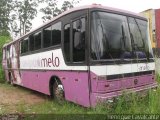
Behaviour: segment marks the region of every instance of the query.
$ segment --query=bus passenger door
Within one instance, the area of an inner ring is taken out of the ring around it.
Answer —
[[[76,76],[75,80],[75,92],[74,96],[76,97],[75,102],[77,102],[85,106],[89,106],[89,98],[88,77],[88,69],[85,61],[86,61],[86,29],[86,16],[81,16],[80,18],[76,19],[72,22],[72,55],[73,53],[72,58],[73,64],[77,64],[75,65],[80,67],[77,67],[77,69],[81,67],[82,70],[79,69],[79,70]],[[81,94],[76,94],[79,93]]]
[[[67,61],[69,65],[68,65],[71,70],[71,71],[67,74],[70,75],[69,80],[66,80],[63,82],[65,91],[65,98],[70,101],[74,102],[87,107],[88,106],[90,106],[89,95],[89,90],[88,73],[88,69],[86,61],[87,56],[86,53],[86,27],[87,29],[86,25],[87,19],[86,14],[85,14],[81,16],[77,17],[77,13],[74,13],[73,16],[76,16],[72,21],[68,20],[68,23],[66,20],[63,22],[64,26],[64,44],[63,48],[66,60]],[[71,35],[70,33],[71,31]]]

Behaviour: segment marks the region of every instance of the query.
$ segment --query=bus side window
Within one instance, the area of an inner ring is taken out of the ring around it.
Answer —
[[[25,53],[28,52],[28,38],[27,38],[21,41],[21,53]]]
[[[34,50],[34,44],[35,44],[34,40],[34,36],[32,35],[30,35],[29,38],[29,50],[32,51]]]
[[[82,19],[79,19],[75,21],[71,24],[73,24],[73,30],[72,32],[74,33],[72,33],[73,37],[72,35],[73,39],[73,62],[80,62],[85,61],[85,34],[86,30],[85,23],[85,18],[80,18]]]
[[[61,42],[61,22],[59,22],[55,24],[52,26],[52,45],[59,45]]]
[[[64,26],[64,49],[65,57],[67,62],[70,62],[70,24],[68,24]]]
[[[51,29],[52,29],[50,25],[49,27],[43,30],[43,47],[45,48],[50,46],[51,44]]]
[[[35,42],[34,50],[37,50],[41,48],[41,32],[38,32],[34,34],[34,38]]]

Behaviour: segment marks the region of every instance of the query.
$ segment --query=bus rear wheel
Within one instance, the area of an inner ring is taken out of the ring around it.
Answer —
[[[53,96],[55,100],[60,101],[58,102],[64,101],[64,89],[62,83],[61,84],[60,80],[56,79],[55,80],[53,87]]]
[[[9,83],[14,86],[12,73],[10,72],[8,73],[9,77]]]

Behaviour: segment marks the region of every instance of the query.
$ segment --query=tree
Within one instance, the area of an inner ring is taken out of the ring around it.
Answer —
[[[9,31],[9,25],[8,27],[9,23],[10,19],[9,20],[9,15],[12,9],[11,6],[11,0],[1,0],[0,5],[0,34],[4,34],[2,35],[7,34],[8,35],[9,34],[8,29]]]
[[[58,8],[58,4],[57,6],[58,1],[56,0],[39,0],[39,2],[43,2],[47,3],[47,6],[43,8],[40,9],[40,13],[41,12],[45,15],[42,17],[43,21],[44,22],[45,22],[52,19],[54,17],[69,9],[74,7],[74,5],[79,3],[80,0],[72,0],[71,2],[69,1],[65,1],[67,0],[63,1],[62,7],[61,5],[61,8]]]
[[[37,2],[37,0],[25,0],[23,1],[19,0],[15,0],[14,2],[13,0],[13,5],[14,9],[12,14],[11,15],[11,27],[13,31],[12,32],[21,34],[20,35],[20,36],[24,34],[29,31],[30,31],[31,27],[32,29],[32,25],[31,21],[36,17],[37,13],[37,9],[36,9],[38,5]]]

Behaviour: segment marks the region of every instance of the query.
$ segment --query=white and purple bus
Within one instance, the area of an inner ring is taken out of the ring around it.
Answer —
[[[149,89],[154,88],[158,85],[155,80],[155,64],[148,34],[147,19],[136,14],[130,12],[97,5],[90,5],[69,10],[58,16],[49,22],[14,41],[8,44],[3,46],[3,66],[6,78],[11,84],[15,84],[52,96],[58,99],[65,99],[86,107],[95,106],[99,100],[104,101],[110,100],[121,95],[124,90],[135,92],[140,92]]]

